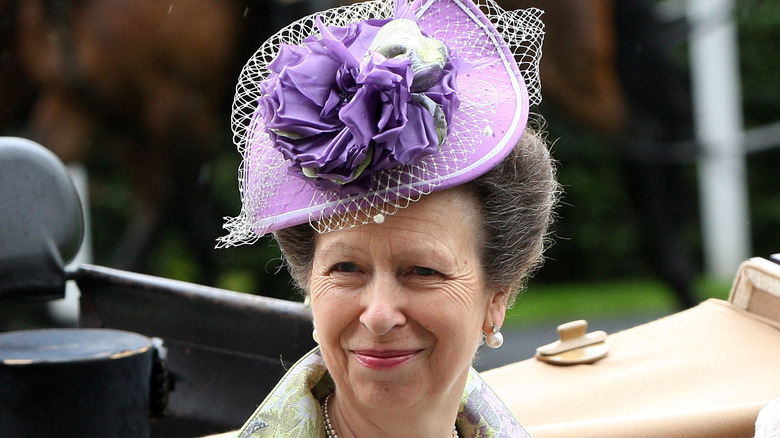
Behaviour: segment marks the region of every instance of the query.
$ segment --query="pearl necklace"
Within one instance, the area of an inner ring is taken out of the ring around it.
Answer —
[[[333,393],[329,393],[325,398],[323,402],[323,407],[325,428],[326,434],[328,438],[338,438],[338,434],[336,433],[329,416],[329,401]],[[453,430],[452,435],[453,438],[459,438],[456,426],[453,426]]]
[[[329,401],[332,395],[332,392],[325,397],[323,404],[323,409],[325,421],[325,426],[326,434],[328,438],[339,438],[335,431],[331,423],[329,416]]]

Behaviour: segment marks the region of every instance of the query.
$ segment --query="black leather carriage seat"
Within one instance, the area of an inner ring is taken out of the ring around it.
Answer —
[[[61,298],[67,281],[75,281],[81,293],[79,323],[81,330],[110,329],[133,333],[160,340],[173,388],[164,382],[151,382],[157,400],[163,399],[166,416],[151,421],[151,436],[171,438],[199,436],[235,429],[241,425],[288,368],[314,345],[309,308],[301,303],[245,294],[174,280],[88,264],[64,268],[79,250],[84,230],[82,206],[64,165],[54,154],[34,142],[18,138],[0,137],[0,305],[23,298],[43,300]]]
[[[75,187],[64,165],[51,151],[32,141],[14,137],[0,137],[0,299],[23,299],[50,300],[64,297],[66,278],[65,265],[76,255],[83,239],[84,227],[82,207]]]

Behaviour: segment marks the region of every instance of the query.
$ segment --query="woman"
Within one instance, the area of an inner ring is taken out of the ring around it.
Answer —
[[[314,318],[314,335],[320,346],[299,361],[284,377],[242,429],[240,436],[367,437],[527,436],[519,424],[470,366],[484,336],[489,347],[499,348],[505,312],[530,273],[539,264],[558,188],[546,142],[532,129],[526,129],[529,103],[538,103],[538,51],[542,34],[538,10],[503,12],[491,1],[480,2],[490,19],[470,0],[434,0],[411,3],[368,2],[328,11],[292,24],[266,43],[243,70],[234,107],[234,131],[244,159],[241,170],[242,214],[225,225],[231,232],[222,245],[252,242],[265,233],[274,232],[293,276],[310,301]],[[522,73],[515,62],[515,55],[524,60]]]

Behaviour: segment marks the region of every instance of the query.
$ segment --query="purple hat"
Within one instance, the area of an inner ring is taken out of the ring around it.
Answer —
[[[219,240],[219,247],[253,242],[266,233],[308,222],[323,233],[383,219],[424,195],[468,182],[490,170],[512,150],[525,129],[530,107],[541,101],[538,70],[543,32],[539,9],[504,11],[491,0],[414,0],[376,0],[323,11],[296,21],[266,41],[244,67],[237,88],[232,117],[234,140],[244,159],[238,174],[243,208],[237,218],[228,218],[225,227],[230,233]]]

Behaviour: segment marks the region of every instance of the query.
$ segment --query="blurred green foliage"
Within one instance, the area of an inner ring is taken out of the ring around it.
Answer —
[[[630,207],[629,196],[625,189],[625,171],[620,164],[620,152],[600,138],[585,132],[552,109],[540,111],[548,117],[551,138],[557,142],[553,152],[560,163],[559,178],[566,192],[559,213],[556,243],[548,252],[549,261],[536,277],[546,282],[579,279],[620,278],[653,275],[647,259],[651,256],[642,243],[644,234],[637,212]],[[736,7],[742,80],[743,110],[746,129],[780,121],[780,81],[777,73],[780,69],[780,3],[775,0],[737,0]],[[752,253],[761,257],[780,252],[780,234],[776,231],[780,220],[780,193],[776,168],[780,168],[780,146],[770,150],[754,152],[747,159],[752,242]],[[683,239],[699,264],[702,257],[698,205],[696,168],[694,164],[680,164],[685,186],[679,188],[690,201],[676,207],[684,212]],[[687,69],[687,49],[684,44],[674,58],[683,70]]]
[[[737,23],[739,31],[742,85],[745,125],[749,128],[780,121],[780,32],[780,2],[773,0],[743,0],[738,3]],[[750,196],[752,242],[754,254],[763,256],[780,252],[780,180],[777,171],[780,167],[780,148],[776,147],[771,150],[752,153],[748,158],[748,172]]]
[[[773,0],[740,0],[737,5],[737,21],[739,35],[745,123],[749,127],[778,121],[780,113],[780,81],[777,76],[780,69],[780,2]]]

